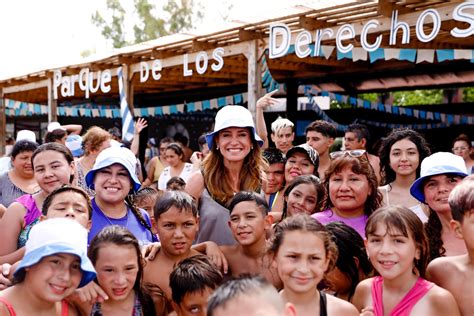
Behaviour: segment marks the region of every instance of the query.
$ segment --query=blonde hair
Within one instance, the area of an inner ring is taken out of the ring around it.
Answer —
[[[91,126],[87,131],[82,137],[83,139],[83,146],[85,155],[89,155],[92,151],[97,150],[99,149],[103,142],[104,142],[111,139],[111,137],[110,133],[103,129],[97,126]]]
[[[276,133],[283,128],[285,128],[290,127],[292,130],[293,132],[294,124],[294,123],[287,119],[279,116],[271,125],[271,130],[274,135]]]

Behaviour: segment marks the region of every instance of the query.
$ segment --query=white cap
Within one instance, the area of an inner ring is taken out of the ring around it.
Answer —
[[[65,130],[65,128],[61,126],[59,122],[50,122],[47,127],[47,131],[50,132],[55,131],[53,130],[60,129]]]
[[[29,130],[19,130],[17,134],[16,141],[25,140],[26,140],[37,143],[36,142],[36,135],[33,131]]]

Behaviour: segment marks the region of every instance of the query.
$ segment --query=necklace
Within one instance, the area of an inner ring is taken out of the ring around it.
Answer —
[[[100,208],[95,201],[95,199],[92,200],[93,206],[99,211],[98,213],[111,225],[119,225],[116,223],[114,224],[110,219]],[[125,225],[121,225],[119,226],[123,226],[128,229],[129,217],[129,213],[130,211],[127,206],[126,217],[126,221]],[[118,221],[122,219],[112,219]]]

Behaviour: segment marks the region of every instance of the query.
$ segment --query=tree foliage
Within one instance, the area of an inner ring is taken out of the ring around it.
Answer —
[[[150,3],[149,0],[134,0],[135,15],[128,14],[122,5],[121,0],[106,0],[107,12],[101,13],[97,11],[93,14],[92,19],[93,24],[101,30],[101,34],[108,40],[112,42],[114,48],[118,48],[135,43],[139,43],[182,31],[191,29],[194,22],[203,18],[202,10],[195,5],[194,0],[168,0],[158,11],[154,4]],[[126,35],[126,22],[132,18],[134,40],[127,40]]]

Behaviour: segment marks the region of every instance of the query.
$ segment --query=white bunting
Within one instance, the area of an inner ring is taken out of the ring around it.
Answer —
[[[394,59],[399,60],[400,56],[400,49],[385,49],[384,52],[385,60],[389,60]]]
[[[470,60],[474,58],[472,50],[456,50],[455,48],[454,53],[454,59],[456,60],[465,59]]]
[[[328,59],[330,58],[332,54],[335,49],[335,46],[322,45],[321,48],[322,51],[325,58]]]
[[[431,63],[435,62],[434,61],[435,51],[432,49],[418,49],[416,63],[420,63],[425,61]]]
[[[364,48],[360,47],[355,47],[352,52],[353,61],[364,60],[362,61],[367,61],[368,57],[368,53],[367,52]]]

